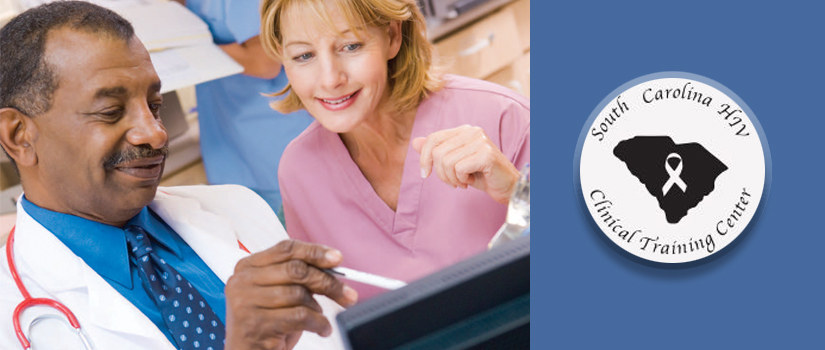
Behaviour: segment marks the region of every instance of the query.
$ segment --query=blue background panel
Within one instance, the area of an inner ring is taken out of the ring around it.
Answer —
[[[823,348],[825,323],[825,200],[825,145],[825,6],[813,2],[687,1],[589,1],[569,2],[531,1],[532,145],[532,205],[532,340],[534,349],[607,348],[660,349],[774,348]],[[735,244],[705,262],[677,267],[640,263],[603,238],[583,208],[581,194],[576,190],[575,149],[580,133],[593,109],[614,89],[639,76],[663,71],[684,71],[714,79],[734,92],[749,106],[761,124],[771,151],[772,181],[757,218]]]

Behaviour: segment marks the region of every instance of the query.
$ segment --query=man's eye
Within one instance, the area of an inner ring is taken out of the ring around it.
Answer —
[[[160,103],[149,103],[149,105],[148,105],[150,110],[155,117],[159,117],[159,112],[162,106],[162,104]]]
[[[123,116],[123,109],[121,108],[116,108],[112,109],[104,110],[98,114],[102,116],[106,119],[112,120],[116,120]]]

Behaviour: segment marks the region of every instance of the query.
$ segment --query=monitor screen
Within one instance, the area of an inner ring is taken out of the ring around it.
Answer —
[[[528,235],[514,241],[484,252],[411,283],[405,287],[382,294],[358,304],[339,314],[337,318],[346,345],[350,350],[373,349],[516,349],[529,348],[529,301],[530,293],[529,267],[530,241]]]

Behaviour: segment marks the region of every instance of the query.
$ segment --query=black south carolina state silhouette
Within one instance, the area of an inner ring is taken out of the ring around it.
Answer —
[[[698,205],[702,199],[713,191],[717,177],[729,168],[698,143],[675,144],[669,136],[638,136],[633,138],[619,142],[613,151],[614,155],[624,162],[629,170],[657,200],[669,223],[677,223],[687,215],[688,210]]]

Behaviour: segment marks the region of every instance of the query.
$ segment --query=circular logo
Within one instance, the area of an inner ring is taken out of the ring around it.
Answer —
[[[588,211],[601,231],[615,244],[637,257],[660,263],[683,263],[701,259],[718,252],[735,240],[753,219],[762,198],[769,174],[765,171],[769,156],[762,130],[750,109],[732,92],[717,82],[697,75],[679,72],[664,72],[644,76],[627,83],[609,95],[592,113],[579,140],[578,151],[580,155],[578,166],[583,199]]]

